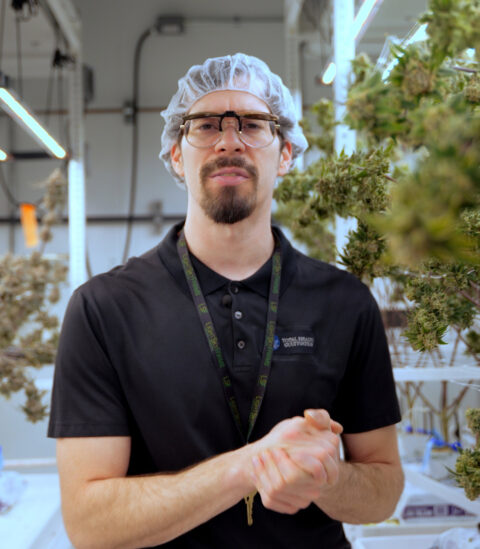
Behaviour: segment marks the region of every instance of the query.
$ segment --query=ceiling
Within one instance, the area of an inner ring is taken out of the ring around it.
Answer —
[[[3,46],[0,56],[0,70],[15,80],[20,73],[23,78],[47,78],[50,70],[54,50],[60,38],[59,33],[53,30],[52,22],[41,8],[32,14],[26,8],[18,24],[19,18],[12,9],[10,0],[0,0],[0,11],[5,10]],[[187,14],[187,19],[212,18],[224,16],[245,18],[266,17],[282,18],[284,13],[284,0],[244,0],[232,3],[221,0],[132,0],[123,0],[122,4],[130,2],[135,9],[135,15],[141,18],[142,8],[151,11],[153,4],[159,15],[172,13]],[[401,37],[406,35],[418,17],[427,8],[427,0],[383,0],[376,15],[357,47],[357,51],[364,51],[376,60],[388,35]],[[328,43],[331,33],[331,0],[304,0],[300,21],[301,30],[309,33],[317,44],[305,50],[306,56],[316,56],[320,48],[325,53],[331,47]],[[81,14],[82,3],[91,0],[73,0],[77,8]],[[109,3],[115,10],[115,2],[111,0],[94,0],[98,3]],[[361,0],[357,0],[356,4],[361,5]],[[83,25],[87,25],[89,21],[83,21]]]

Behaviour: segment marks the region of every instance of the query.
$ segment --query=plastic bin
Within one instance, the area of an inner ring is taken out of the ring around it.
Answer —
[[[358,538],[353,544],[353,549],[429,549],[433,546],[433,542],[438,538],[438,534],[425,534],[423,535],[393,536],[383,537]]]

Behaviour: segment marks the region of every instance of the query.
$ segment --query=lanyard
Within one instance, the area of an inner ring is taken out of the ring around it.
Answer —
[[[267,321],[261,362],[258,379],[255,388],[248,420],[248,428],[246,438],[243,431],[237,402],[234,394],[231,380],[227,370],[213,323],[197,277],[191,262],[183,228],[177,242],[177,249],[194,303],[218,371],[221,379],[225,396],[237,428],[243,440],[247,443],[253,430],[265,393],[272,360],[275,329],[277,316],[281,274],[281,254],[279,242],[275,239],[275,248],[272,260],[272,269],[268,303]]]

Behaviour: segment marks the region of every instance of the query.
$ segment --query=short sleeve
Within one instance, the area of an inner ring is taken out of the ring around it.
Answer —
[[[97,315],[99,310],[87,299],[84,285],[72,295],[63,321],[56,361],[51,406],[51,412],[48,430],[48,437],[117,436],[128,436],[129,432],[125,400],[118,376],[109,358]]]
[[[358,315],[352,344],[344,377],[341,382],[333,408],[333,417],[343,425],[345,433],[357,433],[375,429],[396,423],[401,419],[387,340],[380,312],[376,303],[370,292],[366,289],[367,295],[366,304]]]

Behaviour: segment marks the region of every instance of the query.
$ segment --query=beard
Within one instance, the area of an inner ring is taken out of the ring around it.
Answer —
[[[221,224],[233,224],[243,220],[250,216],[254,210],[257,202],[258,172],[255,166],[249,164],[242,158],[231,158],[223,157],[212,161],[201,167],[200,174],[200,179],[203,193],[201,198],[200,205],[207,216],[216,223]],[[213,190],[208,187],[208,176],[221,168],[238,167],[247,171],[252,181],[253,187],[247,194],[243,188],[243,184],[238,186],[225,186]]]

